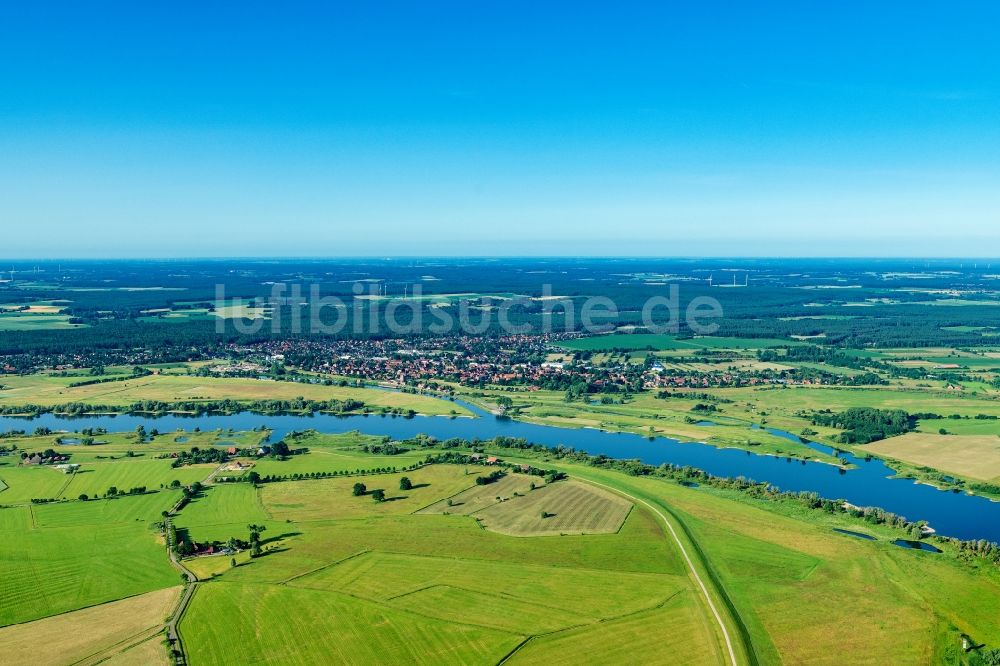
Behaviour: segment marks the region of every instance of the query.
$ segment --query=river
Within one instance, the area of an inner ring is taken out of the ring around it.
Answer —
[[[718,476],[743,477],[768,482],[786,491],[813,491],[826,498],[843,499],[857,506],[877,506],[914,520],[925,520],[941,534],[962,539],[985,539],[1000,543],[1000,503],[976,496],[942,490],[910,480],[889,478],[894,472],[877,458],[867,460],[844,453],[839,455],[855,465],[857,469],[843,470],[828,464],[760,455],[737,449],[722,449],[699,443],[683,443],[667,437],[650,438],[630,433],[614,433],[591,429],[570,429],[529,423],[497,417],[473,405],[456,401],[474,413],[476,417],[406,417],[378,415],[263,415],[246,412],[231,415],[165,416],[109,415],[68,418],[48,413],[34,418],[0,417],[0,430],[20,429],[29,431],[37,427],[71,431],[99,427],[112,431],[130,431],[140,425],[163,432],[198,427],[204,431],[220,429],[249,430],[264,425],[273,431],[272,439],[276,441],[292,430],[314,429],[328,434],[355,431],[401,439],[423,434],[439,438],[489,439],[498,436],[516,437],[547,446],[563,445],[590,453],[623,459],[638,459],[655,466],[664,463],[692,466]],[[816,450],[831,454],[832,448],[812,442],[802,442]],[[791,433],[770,429],[772,433],[797,441],[803,441]]]

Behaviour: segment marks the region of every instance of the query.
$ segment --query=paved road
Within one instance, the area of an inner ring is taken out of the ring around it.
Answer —
[[[174,648],[183,655],[183,649],[181,644],[177,626],[185,611],[198,585],[196,575],[184,566],[177,557],[169,542],[167,548],[171,564],[186,577],[188,582],[179,600],[178,604],[167,625],[167,636]],[[209,484],[217,473],[222,469],[223,465],[219,465],[201,482],[205,485]],[[170,522],[178,510],[182,499],[171,509],[166,520],[168,530]],[[178,659],[178,663],[187,663],[183,656]]]
[[[173,647],[183,655],[183,650],[180,641],[177,626],[193,595],[198,584],[196,576],[179,561],[176,555],[168,544],[168,551],[171,564],[186,577],[188,582],[183,591],[176,608],[167,625],[167,635]],[[186,663],[185,657],[180,657],[176,663]]]

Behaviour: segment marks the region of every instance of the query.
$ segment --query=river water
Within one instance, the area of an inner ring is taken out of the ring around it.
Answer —
[[[378,415],[335,416],[326,414],[269,416],[245,412],[231,415],[165,416],[110,415],[69,418],[48,414],[29,419],[0,416],[0,430],[20,429],[29,431],[39,426],[68,431],[101,427],[111,431],[130,431],[139,425],[165,433],[181,428],[188,430],[198,427],[203,431],[221,429],[248,430],[265,425],[273,431],[272,440],[277,441],[289,431],[311,429],[326,433],[357,431],[401,439],[423,434],[439,438],[489,439],[498,436],[516,437],[547,446],[563,445],[584,451],[621,459],[638,459],[655,466],[664,463],[692,466],[718,476],[742,477],[768,482],[786,491],[812,491],[831,499],[843,499],[857,506],[877,506],[914,520],[925,520],[941,534],[962,539],[985,539],[1000,543],[1000,503],[976,496],[941,490],[909,480],[889,478],[894,472],[878,459],[867,460],[844,453],[838,455],[858,467],[847,471],[828,464],[767,456],[736,449],[722,449],[700,443],[682,443],[666,437],[649,438],[631,433],[613,433],[592,429],[571,429],[532,424],[495,416],[472,405],[455,400],[474,413],[477,417],[406,417]],[[811,442],[802,442],[816,450],[832,454],[832,448]],[[770,429],[772,433],[797,441],[803,441],[791,433]]]

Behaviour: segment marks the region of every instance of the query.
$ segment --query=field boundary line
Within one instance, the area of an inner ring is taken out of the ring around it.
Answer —
[[[530,634],[534,636],[547,635],[590,624],[596,624],[602,622],[603,618],[582,615],[572,610],[518,597],[502,591],[498,591],[493,596],[535,607],[575,615],[580,618],[592,620],[592,622],[573,625],[569,627],[539,634]],[[479,595],[490,596],[489,592],[451,584],[445,582],[427,585],[387,598],[383,601],[389,602],[436,588],[441,587]],[[649,609],[641,609],[634,612],[644,612]],[[634,613],[626,613],[620,617],[624,617]],[[489,625],[491,629],[496,627]]]
[[[676,591],[660,602],[652,606],[632,612],[606,618],[597,618],[593,623],[576,625],[537,634],[530,635],[529,640],[552,637],[561,634],[576,631],[603,624],[614,622],[641,615],[649,615],[664,608],[677,598],[688,590],[685,588]],[[513,657],[515,652],[519,650],[527,641],[509,654],[500,662],[498,662],[498,666]]]
[[[153,625],[131,635],[113,644],[100,649],[72,662],[67,666],[77,666],[81,664],[98,664],[116,655],[124,652],[128,649],[149,640],[158,634],[163,632],[163,625]],[[141,639],[136,641],[137,637]],[[94,659],[98,661],[90,661]]]
[[[335,561],[325,564],[321,566],[290,577],[277,583],[279,585],[286,585],[292,581],[324,570],[338,565],[353,559],[364,555],[373,552],[371,549],[365,549]]]
[[[480,622],[444,619],[430,614],[417,611],[407,607],[399,607],[389,602],[397,599],[436,588],[446,588],[485,596],[489,596],[488,593],[445,583],[438,583],[382,600],[368,600],[398,610],[404,610],[423,617],[461,625],[478,627],[520,636],[524,635],[530,638],[548,635],[599,624],[602,620],[599,618],[577,615],[580,619],[589,620],[563,628],[537,634],[528,634]],[[573,614],[573,611],[537,603],[520,598],[500,593],[499,597],[526,605],[533,606],[547,610]]]
[[[180,586],[176,585],[170,585],[172,586],[163,587],[152,590],[137,593],[106,601],[99,602],[64,611],[43,617],[21,622],[11,623],[0,626],[0,630],[10,627],[21,626],[47,619],[58,617],[82,610],[94,608],[116,602],[130,599],[154,592]]]
[[[113,654],[103,655],[98,655],[97,661],[89,662],[86,666],[97,666],[116,656],[122,655],[133,649],[150,641],[155,640],[157,636],[163,634],[164,630],[161,628],[154,633],[140,640],[130,644]]]
[[[726,626],[710,595],[706,585],[697,571],[687,551],[671,523],[660,509],[644,499],[631,495],[628,492],[617,490],[598,481],[586,480],[613,492],[618,492],[635,501],[642,503],[659,516],[662,521],[667,527],[680,550],[687,564],[689,569],[702,591],[706,601],[720,628],[726,645],[732,666],[737,666],[737,661],[732,643]]]
[[[504,664],[510,660],[518,651],[535,638],[536,637],[532,635],[527,637],[517,645],[506,655],[497,662],[497,666]]]
[[[263,484],[255,484],[253,490],[256,504],[269,519],[275,520],[274,516],[266,506],[262,498],[263,488]]]
[[[421,612],[408,607],[389,604],[384,601],[362,596],[342,590],[336,589],[300,588],[292,588],[303,591],[322,592],[352,599],[358,602],[426,619],[438,621],[444,621],[455,625],[490,630],[514,636],[523,636],[524,634],[510,630],[499,628],[495,626],[459,620],[443,620],[438,617]]]
[[[685,575],[675,573],[639,571],[576,566],[530,562],[531,563],[518,563],[519,566],[599,573],[610,573],[628,576],[659,577],[664,577],[676,579],[683,579]],[[489,558],[462,556],[453,556],[422,554],[416,554],[411,552],[386,549],[378,549],[378,553],[417,558],[453,561],[465,561],[491,564],[502,563],[505,561]]]

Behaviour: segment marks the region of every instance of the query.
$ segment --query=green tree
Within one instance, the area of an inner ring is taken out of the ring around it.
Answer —
[[[411,480],[407,477],[403,476],[399,482],[399,486],[400,490],[407,491],[412,489],[413,487]]]
[[[365,484],[358,482],[353,485],[352,492],[353,496],[361,496],[367,493],[367,489]]]
[[[246,527],[249,531],[249,539],[251,550],[251,557],[257,557],[261,554],[260,537],[261,533],[265,532],[267,527],[258,524],[251,524]]]
[[[385,491],[381,489],[373,490],[371,494],[373,499],[377,503],[385,501]]]

